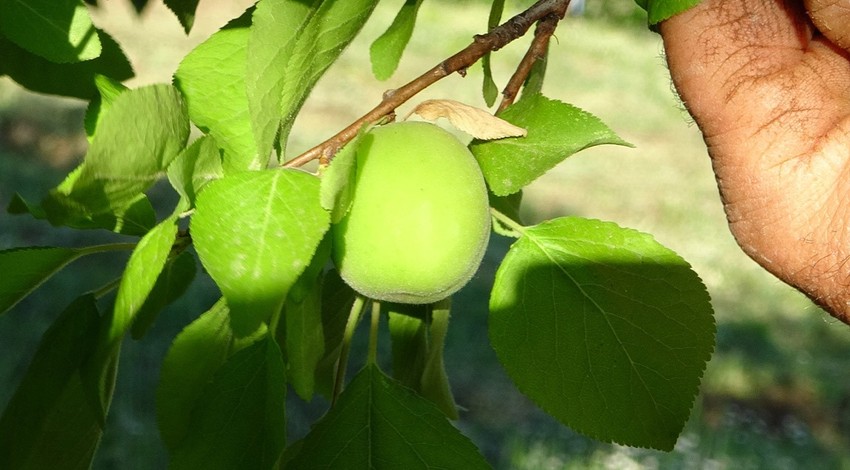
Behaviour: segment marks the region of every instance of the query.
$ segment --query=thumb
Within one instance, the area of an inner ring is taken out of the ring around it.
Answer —
[[[813,23],[822,34],[834,44],[847,51],[850,51],[850,0],[805,0],[805,6]]]

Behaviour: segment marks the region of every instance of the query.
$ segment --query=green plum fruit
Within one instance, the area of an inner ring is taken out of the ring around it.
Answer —
[[[343,279],[355,290],[370,298],[397,303],[426,304],[446,298],[464,286],[477,270],[486,249],[490,230],[488,194],[480,168],[470,151],[451,133],[427,122],[399,122],[375,128],[363,137],[356,153],[356,179],[349,212],[333,229],[333,257]]]

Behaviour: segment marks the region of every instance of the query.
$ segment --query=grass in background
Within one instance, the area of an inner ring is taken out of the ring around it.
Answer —
[[[458,296],[445,359],[458,400],[467,410],[459,424],[498,468],[839,468],[850,463],[850,375],[845,372],[850,353],[850,328],[832,321],[798,293],[771,277],[740,252],[728,231],[703,143],[672,94],[658,37],[632,22],[610,12],[633,1],[611,0],[609,12],[593,10],[604,2],[588,3],[589,18],[569,18],[563,23],[552,46],[545,93],[596,114],[637,148],[597,147],[570,158],[525,190],[525,218],[528,223],[567,214],[608,220],[649,233],[687,259],[706,282],[718,316],[718,342],[691,419],[674,452],[668,454],[599,443],[579,436],[546,416],[518,393],[500,368],[486,338],[487,297],[494,273],[510,241],[496,236],[476,280]],[[401,1],[382,4],[370,24],[316,88],[296,124],[290,146],[292,153],[304,150],[336,132],[375,105],[384,91],[401,85],[464,46],[486,27],[487,7],[484,2],[426,1],[408,52],[395,76],[383,84],[372,78],[367,47],[390,22]],[[4,208],[14,190],[36,199],[58,182],[84,150],[79,144],[83,104],[25,94],[7,82],[0,82],[0,203]],[[165,454],[155,430],[153,393],[161,360],[174,334],[215,299],[215,289],[208,280],[200,280],[189,298],[167,312],[143,343],[127,342],[108,430],[95,469],[162,468]],[[137,21],[126,4],[108,1],[99,22],[125,46],[140,74],[132,85],[168,81],[180,58],[206,35],[238,13],[241,2],[203,2],[194,34],[185,39],[176,21],[158,4]],[[6,360],[0,362],[0,406],[4,405],[24,370],[41,333],[76,292],[119,274],[120,259],[94,258],[86,264],[79,262],[0,320],[0,339]],[[109,234],[67,231],[0,213],[0,248],[30,244],[80,245]],[[455,75],[431,87],[419,99],[450,98],[481,106],[481,70],[475,65],[465,78]],[[497,80],[503,84],[524,51],[526,39],[493,55]],[[304,432],[323,406],[320,402],[292,411],[292,438]],[[21,139],[29,130],[38,129],[32,140]],[[507,2],[514,11],[527,2]],[[418,100],[398,110],[402,117]]]

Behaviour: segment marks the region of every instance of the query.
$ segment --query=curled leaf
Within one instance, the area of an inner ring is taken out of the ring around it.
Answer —
[[[425,119],[433,121],[439,118],[445,118],[456,128],[480,140],[492,140],[510,137],[523,137],[527,135],[527,131],[491,114],[485,110],[452,100],[426,100],[419,104],[410,114],[416,114]]]

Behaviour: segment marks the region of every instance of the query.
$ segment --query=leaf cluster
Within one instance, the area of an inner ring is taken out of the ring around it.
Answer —
[[[354,160],[360,137],[381,120],[358,120],[359,133],[327,147],[317,175],[288,165],[286,142],[297,114],[312,89],[369,18],[378,0],[261,0],[196,47],[181,62],[171,83],[128,89],[121,83],[133,73],[118,44],[93,24],[80,0],[0,0],[0,71],[30,90],[89,100],[85,126],[91,144],[81,164],[37,203],[15,195],[7,210],[68,228],[110,231],[123,236],[111,244],[83,247],[25,247],[0,250],[0,313],[7,312],[56,273],[79,258],[121,249],[131,253],[115,281],[80,296],[61,312],[43,338],[21,383],[0,417],[0,468],[88,468],[101,438],[114,389],[121,348],[127,334],[141,340],[163,309],[183,294],[196,275],[198,261],[220,290],[222,298],[183,329],[168,350],[156,395],[158,423],[173,468],[488,468],[476,447],[449,421],[463,416],[453,396],[442,355],[450,320],[450,298],[427,306],[371,303],[345,285],[331,264],[331,226],[346,214],[356,178]],[[490,190],[494,231],[516,239],[498,270],[490,299],[490,340],[505,369],[523,393],[563,424],[601,440],[671,450],[688,416],[714,340],[714,322],[706,289],[686,262],[646,234],[601,221],[565,216],[528,227],[521,222],[521,190],[571,155],[597,144],[629,145],[591,113],[543,96],[546,58],[530,54],[506,87],[497,117],[444,101],[421,108],[420,114],[450,117],[475,137],[470,146]],[[391,78],[413,32],[423,0],[408,0],[370,50],[375,78]],[[304,401],[322,395],[333,406],[302,441],[288,443],[285,434],[287,392],[291,389]],[[496,48],[479,47],[498,32],[506,2],[493,0],[487,32],[465,54],[484,65],[483,98],[492,107],[499,92],[489,68]],[[370,310],[370,357],[350,381],[346,370],[353,333]],[[566,1],[543,0],[508,21],[517,25],[534,12],[553,29],[565,11]],[[159,179],[169,182],[179,201],[159,218],[146,194]],[[638,1],[654,24],[692,5],[694,1]],[[381,321],[388,322],[392,347],[391,375],[379,369],[375,346]],[[198,0],[165,0],[187,33],[193,25]],[[547,50],[552,30],[539,27],[533,51]]]

